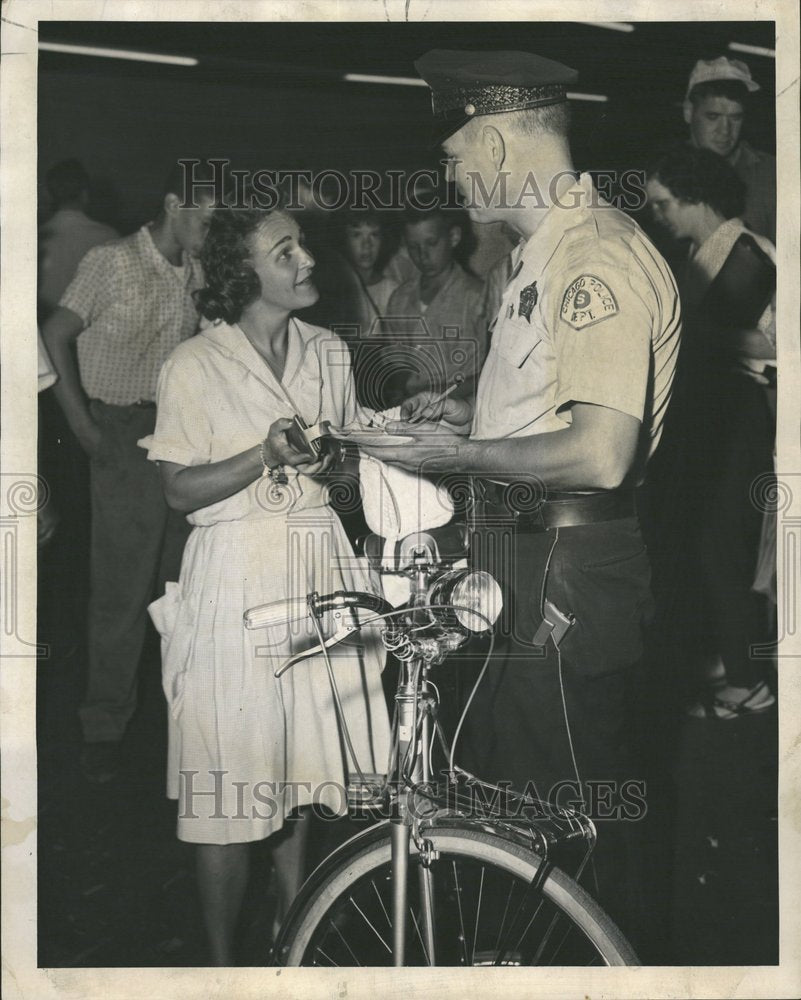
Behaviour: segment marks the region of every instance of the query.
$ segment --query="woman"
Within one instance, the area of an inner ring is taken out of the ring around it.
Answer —
[[[165,364],[159,381],[158,420],[148,458],[158,462],[169,505],[186,512],[194,528],[185,551],[180,578],[150,610],[162,636],[163,681],[170,708],[168,796],[179,799],[178,837],[197,844],[197,875],[214,965],[232,965],[233,936],[247,878],[249,842],[270,837],[278,886],[277,928],[301,883],[310,804],[323,805],[339,815],[346,811],[342,788],[353,765],[344,755],[325,667],[319,655],[302,662],[277,681],[273,670],[294,652],[313,645],[308,627],[246,631],[242,616],[250,606],[316,591],[370,588],[330,507],[322,480],[328,461],[313,462],[290,446],[285,433],[296,413],[310,425],[326,419],[339,426],[356,418],[348,351],[334,334],[298,321],[291,313],[314,303],[313,264],[296,221],[283,211],[228,210],[216,212],[201,256],[208,285],[198,295],[200,310],[214,324],[178,347]],[[340,648],[332,660],[360,768],[380,772],[387,758],[389,733],[380,677],[383,659],[370,636],[363,647]]]
[[[771,388],[771,372],[775,372],[775,250],[769,241],[748,231],[740,217],[744,204],[745,186],[725,160],[711,152],[686,146],[665,155],[651,168],[646,187],[653,216],[676,238],[691,240],[690,254],[679,282],[685,327],[679,376],[671,414],[674,429],[680,424],[683,448],[688,452],[689,493],[696,501],[685,520],[699,527],[695,545],[704,587],[703,609],[709,634],[707,674],[718,677],[719,685],[689,710],[694,717],[728,720],[768,709],[776,701],[750,651],[766,626],[753,588],[763,517],[751,501],[750,489],[759,477],[772,472],[775,429],[775,385]]]

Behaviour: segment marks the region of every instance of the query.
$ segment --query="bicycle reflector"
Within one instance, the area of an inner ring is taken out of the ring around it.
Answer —
[[[454,617],[463,628],[472,632],[485,632],[497,621],[503,606],[503,601],[500,587],[491,575],[485,571],[451,570],[437,578],[429,590],[426,599],[426,604],[448,606],[431,609],[430,614],[443,624],[453,624]]]

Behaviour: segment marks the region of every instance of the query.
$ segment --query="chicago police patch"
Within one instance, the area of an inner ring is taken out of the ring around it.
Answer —
[[[603,321],[619,312],[618,304],[613,293],[606,283],[594,275],[586,274],[575,279],[564,293],[560,312],[561,318],[577,331]]]

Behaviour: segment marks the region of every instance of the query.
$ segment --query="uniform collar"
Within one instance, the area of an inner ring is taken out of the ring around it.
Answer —
[[[537,229],[522,246],[519,259],[523,261],[527,271],[542,272],[555,251],[565,232],[583,220],[589,206],[607,205],[596,192],[590,174],[581,174],[577,180],[560,195],[560,204],[552,204],[545,214]]]

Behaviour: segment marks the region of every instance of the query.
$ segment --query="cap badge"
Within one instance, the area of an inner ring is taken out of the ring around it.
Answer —
[[[523,316],[530,324],[530,319],[532,311],[538,300],[537,282],[535,281],[522,289],[519,296],[518,311],[518,315]]]

